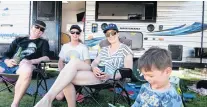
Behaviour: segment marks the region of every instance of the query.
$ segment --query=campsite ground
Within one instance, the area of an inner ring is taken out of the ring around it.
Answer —
[[[201,96],[197,94],[196,93],[196,98],[191,101],[187,102],[186,105],[188,107],[205,107],[207,104],[207,96]],[[13,93],[11,93],[6,90],[1,92],[0,93],[0,107],[9,107],[13,99]],[[112,92],[111,92],[107,90],[104,90],[100,92],[98,97],[97,98],[98,101],[102,104],[104,105],[111,101],[113,98]],[[32,105],[34,97],[27,95],[25,95],[22,100],[20,106],[21,107],[32,107]],[[83,101],[85,102],[79,103],[78,103],[77,107],[97,107],[98,105],[91,99],[87,99]],[[56,107],[67,107],[67,105],[66,101],[54,101],[53,106]],[[186,85],[188,85],[192,84],[192,82],[186,81],[182,82]],[[183,91],[185,92],[194,93],[190,91],[186,89],[186,90]],[[2,87],[5,85],[2,83],[0,83],[0,87]],[[37,100],[38,102],[41,97],[38,96],[38,98]],[[52,76],[55,74],[51,74],[48,76]],[[126,105],[126,104],[123,103],[123,105]],[[134,102],[133,100],[132,102]],[[128,106],[124,106],[126,107]]]

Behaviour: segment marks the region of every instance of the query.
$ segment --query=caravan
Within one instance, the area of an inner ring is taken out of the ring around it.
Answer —
[[[152,46],[157,46],[171,50],[172,56],[174,62],[200,62],[200,58],[194,54],[196,54],[195,50],[202,45],[202,47],[207,48],[207,8],[203,9],[207,6],[207,2],[197,1],[129,1],[87,1],[86,4],[85,27],[85,43],[89,46],[91,51],[97,50],[98,48],[97,44],[104,38],[103,30],[105,26],[110,23],[116,23],[120,31],[120,35],[132,40],[132,48],[134,52],[134,58],[140,57],[143,53],[142,49],[146,50]],[[203,62],[207,62],[207,60],[203,59]]]
[[[58,54],[61,47],[61,39],[63,39],[60,32],[66,33],[71,24],[79,24],[84,30],[82,38],[83,42],[89,46],[91,56],[96,55],[99,49],[98,45],[100,41],[104,39],[104,35],[103,30],[109,23],[116,23],[120,31],[120,36],[131,39],[132,45],[131,47],[134,52],[134,57],[137,58],[141,56],[145,50],[152,46],[157,46],[171,50],[174,63],[175,62],[200,62],[200,48],[203,47],[204,53],[202,56],[206,57],[207,53],[205,51],[207,47],[207,2],[201,1],[79,1],[57,2],[58,1],[45,2],[41,1],[37,2],[33,2],[25,1],[19,2],[0,1],[0,7],[1,11],[0,18],[0,50],[2,50],[4,44],[9,44],[17,36],[26,36],[29,32],[30,24],[34,19],[44,20],[48,26],[45,32],[45,37],[49,39],[51,50]],[[201,61],[207,63],[207,61],[204,57]]]

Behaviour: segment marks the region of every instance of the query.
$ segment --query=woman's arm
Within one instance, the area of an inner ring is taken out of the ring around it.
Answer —
[[[124,68],[128,68],[132,69],[133,67],[133,56],[130,54],[128,54],[124,59]],[[117,73],[115,79],[120,79],[121,78],[121,74],[119,73]]]
[[[93,68],[97,67],[100,61],[100,56],[99,56],[95,58],[91,65],[92,69]]]
[[[128,54],[124,59],[124,68],[128,68],[132,69],[133,67],[133,56],[130,54]]]
[[[59,71],[61,71],[64,67],[64,61],[61,57],[60,59],[59,57],[58,66]]]

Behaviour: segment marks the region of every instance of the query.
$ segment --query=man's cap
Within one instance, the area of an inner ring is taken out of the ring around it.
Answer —
[[[70,30],[75,29],[77,29],[80,33],[82,31],[80,27],[77,25],[72,25],[70,29]]]
[[[103,33],[105,33],[109,30],[116,30],[118,33],[118,26],[117,28],[116,24],[108,24],[104,30]]]
[[[33,25],[37,25],[43,28],[46,28],[46,25],[43,21],[37,20],[33,23]]]

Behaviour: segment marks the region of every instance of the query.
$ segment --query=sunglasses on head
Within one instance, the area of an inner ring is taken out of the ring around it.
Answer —
[[[75,34],[80,35],[80,32],[78,32],[70,31],[71,34]]]
[[[41,29],[39,30],[43,32],[45,31],[45,28],[43,28],[37,25],[35,25],[36,30],[37,29]]]
[[[114,36],[118,33],[116,31],[112,31],[105,34],[106,37],[110,37],[111,36],[109,35]]]

